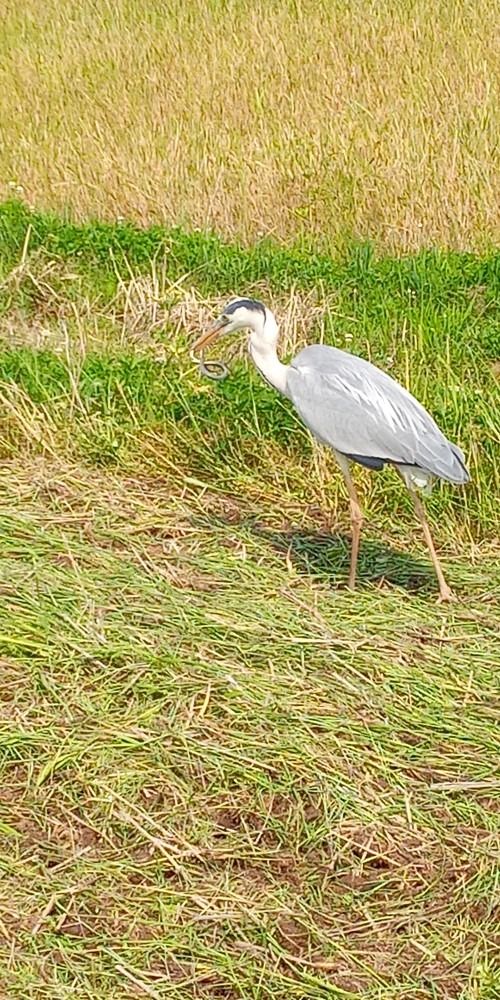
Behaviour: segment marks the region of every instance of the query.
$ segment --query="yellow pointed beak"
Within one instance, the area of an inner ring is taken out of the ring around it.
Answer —
[[[216,340],[224,324],[219,318],[208,330],[200,336],[193,346],[192,351],[196,353],[201,350],[205,349]]]

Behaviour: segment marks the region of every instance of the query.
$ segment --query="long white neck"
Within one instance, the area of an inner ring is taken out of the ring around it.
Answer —
[[[274,316],[270,310],[266,309],[266,319],[256,317],[249,340],[249,351],[256,366],[266,381],[283,394],[287,395],[287,375],[289,366],[282,363],[277,356],[278,327]]]

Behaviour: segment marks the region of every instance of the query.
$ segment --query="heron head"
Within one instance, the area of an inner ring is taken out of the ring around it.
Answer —
[[[240,298],[232,301],[228,304],[217,318],[214,323],[194,344],[193,351],[203,350],[215,341],[221,333],[228,334],[245,329],[262,329],[266,321],[267,315],[265,306],[259,301],[252,299]]]

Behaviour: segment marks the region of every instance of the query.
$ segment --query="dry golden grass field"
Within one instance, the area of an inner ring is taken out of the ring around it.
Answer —
[[[84,217],[115,218],[121,216],[215,228],[223,234],[248,238],[262,231],[287,240],[305,233],[335,243],[346,234],[371,238],[392,249],[414,248],[433,243],[474,248],[500,236],[500,38],[497,0],[356,0],[261,0],[253,4],[242,0],[115,0],[4,0],[0,42],[0,195],[19,185],[29,202]]]

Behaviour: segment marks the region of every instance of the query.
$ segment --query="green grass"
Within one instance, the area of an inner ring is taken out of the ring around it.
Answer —
[[[273,303],[282,321],[285,356],[313,339],[322,339],[366,356],[401,379],[430,409],[447,434],[466,450],[474,480],[467,491],[437,490],[430,506],[445,538],[455,538],[458,523],[475,539],[499,533],[500,470],[496,458],[500,441],[500,391],[497,365],[500,347],[500,254],[482,256],[432,251],[401,259],[378,257],[368,245],[353,245],[344,257],[334,258],[300,245],[288,249],[265,241],[246,250],[205,233],[94,224],[81,226],[31,212],[12,201],[0,207],[0,271],[3,275],[0,297],[4,335],[13,348],[0,358],[0,379],[26,393],[24,425],[9,415],[3,445],[5,455],[29,437],[32,450],[47,445],[47,424],[54,428],[60,449],[61,430],[74,457],[131,467],[176,468],[225,490],[269,496],[274,503],[285,494],[331,505],[336,514],[344,502],[332,462],[311,477],[312,446],[289,404],[273,395],[240,357],[233,364],[233,378],[218,386],[201,382],[187,352],[200,323],[230,294],[252,292]],[[407,504],[396,481],[385,475],[371,480],[369,500],[379,516],[392,517],[396,506]],[[19,407],[19,391],[10,406]],[[38,419],[32,408],[43,407]]]
[[[500,257],[432,252],[394,261],[356,245],[340,259],[265,243],[246,250],[201,233],[69,224],[11,203],[0,208],[1,334],[0,604],[2,804],[0,819],[0,980],[8,1000],[183,998],[426,1000],[496,1000],[500,992],[498,859],[500,847],[499,711],[500,699],[499,399]],[[409,503],[395,475],[358,475],[368,514],[360,561],[360,586],[355,596],[346,590],[348,508],[334,463],[311,444],[289,406],[258,380],[240,351],[221,386],[201,381],[186,352],[196,329],[232,292],[256,292],[274,305],[283,324],[285,354],[320,338],[371,357],[409,384],[468,455],[474,480],[466,490],[437,489],[428,506],[440,553],[461,602],[449,609],[435,605],[436,583]]]

